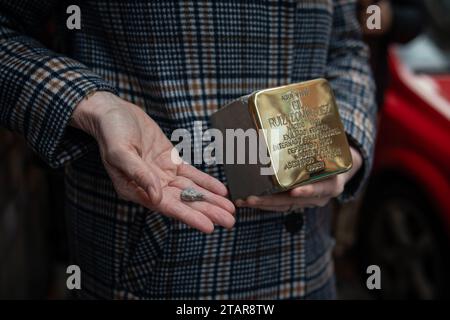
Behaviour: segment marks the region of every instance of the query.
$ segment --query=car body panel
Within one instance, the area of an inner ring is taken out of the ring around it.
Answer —
[[[378,135],[373,173],[375,176],[384,172],[394,172],[406,177],[417,184],[426,194],[428,202],[433,205],[450,234],[450,75],[437,75],[415,74],[403,64],[395,47],[390,49],[389,60],[391,75],[391,83],[385,97],[385,104],[380,114]]]

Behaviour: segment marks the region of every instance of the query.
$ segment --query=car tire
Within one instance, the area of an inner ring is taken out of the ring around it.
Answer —
[[[376,298],[387,299],[432,299],[449,297],[450,278],[449,273],[449,241],[439,217],[419,188],[409,181],[391,176],[390,179],[380,179],[378,183],[370,183],[361,211],[357,250],[362,277],[368,278],[366,271],[368,266],[373,265],[379,266],[381,271],[381,290],[369,290]]]

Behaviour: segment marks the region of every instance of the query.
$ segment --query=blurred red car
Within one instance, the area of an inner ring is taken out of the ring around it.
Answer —
[[[382,289],[377,294],[382,298],[422,298],[429,299],[449,296],[450,280],[450,134],[450,53],[441,43],[429,35],[423,35],[407,45],[390,48],[389,57],[391,82],[385,96],[385,103],[379,117],[379,131],[376,149],[373,174],[370,180],[361,214],[358,240],[363,269],[371,264],[379,265],[382,273]]]

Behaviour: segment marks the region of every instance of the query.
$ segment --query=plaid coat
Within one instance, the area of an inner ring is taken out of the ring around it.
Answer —
[[[67,125],[72,111],[85,96],[96,90],[111,91],[143,108],[161,127],[168,136],[176,127],[192,130],[194,121],[202,121],[205,129],[209,126],[209,115],[231,100],[259,89],[321,77],[327,77],[334,89],[343,121],[351,142],[364,157],[364,169],[347,186],[342,198],[352,198],[369,172],[374,138],[374,91],[367,63],[367,51],[360,38],[353,0],[330,0],[168,1],[81,1],[81,30],[69,31],[65,26],[67,4],[56,1],[0,0],[0,124],[24,135],[31,147],[53,167],[65,166],[68,226],[71,252],[82,273],[82,296],[93,298],[199,298],[209,299],[230,298],[334,298],[333,267],[331,259],[333,240],[329,233],[330,209],[310,209],[294,214],[238,209],[236,226],[230,231],[218,227],[212,235],[205,235],[182,224],[139,206],[119,199],[101,163],[96,145],[88,136]],[[45,47],[33,38],[51,12],[61,19],[57,26],[62,38],[69,39],[66,52],[58,53]],[[198,167],[225,182],[222,166],[205,166]]]

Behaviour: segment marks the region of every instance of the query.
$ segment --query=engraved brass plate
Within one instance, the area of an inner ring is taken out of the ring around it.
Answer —
[[[352,165],[352,160],[347,139],[338,111],[331,87],[325,79],[316,79],[310,81],[258,91],[250,95],[248,102],[249,110],[253,117],[257,128],[263,130],[274,173],[272,177],[276,189],[286,190],[298,185],[310,183],[349,170]]]

